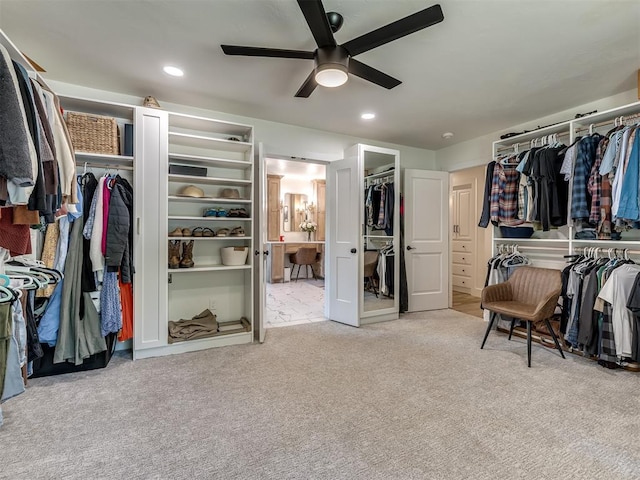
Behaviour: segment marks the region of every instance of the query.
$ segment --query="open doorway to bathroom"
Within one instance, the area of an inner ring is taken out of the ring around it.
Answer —
[[[325,294],[324,287],[325,257],[325,211],[326,165],[321,162],[266,157],[267,232],[265,245],[269,253],[266,262],[266,308],[264,319],[266,328],[270,328],[324,321]]]

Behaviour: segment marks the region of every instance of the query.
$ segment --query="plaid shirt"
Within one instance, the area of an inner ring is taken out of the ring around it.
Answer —
[[[571,202],[571,219],[587,219],[590,215],[590,203],[591,199],[587,189],[587,184],[596,155],[596,150],[598,145],[602,138],[602,135],[596,134],[583,138],[578,144],[578,149],[574,172],[574,178]]]
[[[591,197],[591,209],[589,218],[589,222],[594,225],[598,225],[602,216],[601,209],[602,187],[602,177],[599,171],[605,152],[609,143],[609,138],[605,137],[600,141],[596,150],[596,156],[587,185],[587,189]]]
[[[511,226],[519,225],[523,223],[522,219],[517,218],[519,181],[520,174],[516,169],[516,165],[504,165],[500,162],[497,162],[495,167],[492,181],[491,198],[490,204],[491,220],[494,224],[499,224]]]

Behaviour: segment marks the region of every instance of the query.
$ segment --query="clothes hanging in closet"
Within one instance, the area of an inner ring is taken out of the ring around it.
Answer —
[[[561,175],[561,169],[566,149],[563,144],[554,144],[500,157],[487,165],[483,210],[478,226],[486,228],[490,222],[496,226],[514,227],[528,224],[544,231],[567,224],[567,186]],[[490,180],[492,187],[487,186]]]
[[[634,305],[640,295],[634,296],[640,266],[628,260],[617,258],[600,258],[581,257],[563,269],[563,278],[567,279],[563,284],[563,309],[561,329],[565,342],[573,348],[592,356],[597,356],[599,363],[610,368],[618,366],[622,361],[630,359],[639,362],[638,349],[632,346],[638,341],[638,330],[629,305]]]
[[[384,182],[367,186],[365,190],[365,218],[368,226],[375,230],[385,230],[385,234],[392,237],[393,233],[395,191],[393,182]]]
[[[518,267],[531,264],[530,258],[510,246],[508,251],[500,251],[487,262],[487,271],[485,279],[485,286],[494,285],[499,283],[506,282]],[[483,317],[485,321],[489,321],[491,313],[487,310],[483,308]],[[502,322],[508,320],[500,317],[498,324],[502,327]]]
[[[379,250],[379,256],[376,269],[380,283],[379,288],[380,293],[390,297],[394,295],[394,267],[395,253],[392,245],[389,245]]]

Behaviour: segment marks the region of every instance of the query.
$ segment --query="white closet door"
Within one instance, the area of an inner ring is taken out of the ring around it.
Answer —
[[[449,258],[448,234],[449,222],[448,172],[442,172],[406,169],[404,178],[405,192],[405,242],[406,248],[405,255],[408,289],[408,312],[448,308]]]
[[[266,190],[266,168],[263,144],[259,142],[257,159],[254,163],[254,180],[257,187],[256,197],[256,215],[254,215],[254,232],[255,244],[254,259],[255,263],[254,290],[257,294],[255,298],[254,309],[254,340],[263,344],[265,337],[266,281],[265,282],[267,251],[264,243],[268,220]]]
[[[135,124],[135,168],[134,175],[136,200],[135,205],[135,235],[134,256],[136,272],[134,279],[134,360],[137,356],[136,352],[149,348],[165,346],[168,342],[168,315],[167,310],[168,280],[165,272],[168,260],[167,235],[167,182],[168,166],[167,113],[156,109],[137,107],[136,111]]]
[[[360,212],[363,208],[359,203],[361,186],[358,156],[333,162],[328,165],[327,186],[328,212],[327,220],[327,247],[328,267],[325,290],[328,294],[327,315],[329,319],[354,326],[360,326],[359,309],[359,299],[361,279],[359,274],[359,262]]]

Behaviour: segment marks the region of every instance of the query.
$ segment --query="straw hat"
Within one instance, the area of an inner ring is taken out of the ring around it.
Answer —
[[[145,107],[147,107],[160,109],[161,107],[158,101],[152,96],[147,96],[144,98],[143,105]]]
[[[201,189],[193,185],[189,185],[187,186],[182,188],[180,192],[176,194],[178,196],[185,197],[204,198],[204,191]]]
[[[221,190],[220,195],[221,198],[238,199],[240,198],[240,195],[238,189],[232,188],[225,188]]]

